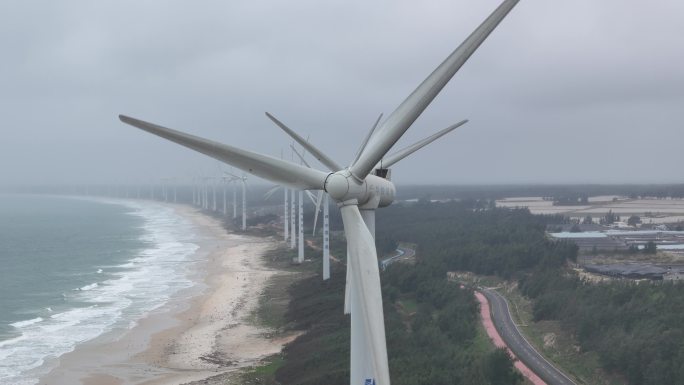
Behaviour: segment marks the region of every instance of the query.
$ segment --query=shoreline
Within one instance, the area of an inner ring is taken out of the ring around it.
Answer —
[[[123,333],[110,332],[77,346],[75,350],[56,359],[57,366],[41,377],[39,384],[125,385],[130,384],[161,385],[182,384],[206,379],[221,374],[235,372],[242,368],[257,364],[261,359],[280,352],[288,338],[274,340],[267,337],[269,330],[253,325],[248,319],[257,306],[268,279],[278,272],[265,267],[262,255],[278,246],[278,242],[272,238],[265,238],[229,233],[218,219],[208,216],[189,206],[165,204],[193,224],[198,233],[198,248],[192,259],[202,261],[195,263],[189,276],[196,284],[178,293],[164,305],[152,311]]]

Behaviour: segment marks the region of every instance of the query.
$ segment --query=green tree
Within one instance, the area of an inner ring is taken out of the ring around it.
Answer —
[[[633,215],[628,218],[627,224],[636,228],[637,224],[641,223],[641,220],[639,216]]]
[[[515,370],[512,357],[509,354],[504,348],[500,348],[491,353],[486,357],[485,364],[485,376],[491,385],[507,385],[520,383],[523,379],[520,373]]]
[[[602,219],[602,223],[607,224],[613,224],[617,219],[617,218],[613,212],[611,211],[613,210],[609,210],[609,211]]]
[[[657,247],[656,245],[653,241],[649,241],[644,247],[644,249],[642,250],[644,254],[655,254],[657,251]]]

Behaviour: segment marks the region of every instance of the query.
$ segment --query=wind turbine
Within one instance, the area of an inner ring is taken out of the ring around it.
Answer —
[[[193,192],[192,199],[193,205],[198,206],[200,205],[200,195],[197,177],[193,177],[195,178],[192,178],[192,194]]]
[[[207,183],[208,177],[204,176],[201,177],[200,196],[200,207],[204,210],[208,209],[208,192]]]
[[[284,196],[284,208],[283,221],[284,221],[283,228],[284,240],[287,244],[288,238],[290,241],[290,247],[294,249],[296,241],[295,233],[294,204],[294,190],[291,191],[290,189],[279,185],[278,184],[265,193],[264,197],[267,201],[278,189],[283,188]],[[290,198],[292,199],[292,203],[290,205]],[[290,235],[290,228],[292,231],[292,235]],[[290,213],[290,209],[292,210],[292,214]],[[289,223],[292,222],[292,225]]]
[[[304,261],[304,250],[303,217],[303,212],[304,190],[300,190],[299,193],[297,207],[297,225],[295,231],[295,219],[294,215],[295,211],[295,201],[294,190],[292,193],[292,213],[291,217],[292,223],[292,236],[290,245],[292,249],[297,245],[298,250],[297,263],[302,264]],[[282,187],[285,192],[285,223],[284,230],[286,233],[288,228],[287,215],[287,194],[288,189],[279,185],[272,188],[264,195],[267,200],[275,192]],[[300,163],[310,168],[309,164],[305,161],[303,156],[291,144],[291,149],[296,156],[300,159]],[[308,190],[306,192],[318,211],[320,205]],[[315,228],[316,220],[314,220],[314,236],[315,234]],[[317,218],[318,212],[315,213]],[[293,235],[296,233],[296,237]]]
[[[225,176],[224,176],[220,178],[223,182],[222,186],[223,202],[223,211],[224,217],[227,216],[227,189],[226,187],[229,182],[230,184],[230,178]]]
[[[263,178],[301,190],[313,189],[326,191],[339,205],[347,241],[347,288],[345,294],[345,312],[351,313],[351,351],[350,384],[355,385],[390,385],[385,337],[383,308],[377,256],[374,239],[375,227],[375,209],[391,204],[396,193],[394,184],[387,178],[389,171],[381,160],[434,99],[448,82],[487,37],[520,0],[504,0],[498,8],[413,91],[371,135],[350,167],[343,168],[328,158],[317,157],[322,163],[330,168],[332,172],[324,172],[272,157],[223,144],[122,115],[118,116],[123,122],[200,152]]]
[[[233,210],[233,218],[234,220],[237,216],[237,194],[235,186],[233,186],[233,204],[232,202]],[[227,172],[224,172],[225,176],[224,175],[223,180],[227,183],[231,183],[241,179],[240,178],[231,174]],[[227,212],[226,210],[226,214],[227,216]]]
[[[328,196],[325,194],[324,219],[323,244],[322,250],[323,280],[326,280],[330,278],[329,247],[329,227]],[[315,236],[317,221],[320,210],[321,201],[323,197],[323,190],[319,190],[318,198],[314,198],[312,193],[307,190],[307,192],[315,207],[312,236]],[[301,154],[295,149],[294,145],[290,145],[294,154],[296,154],[302,164],[311,169],[311,167]],[[303,261],[303,240],[302,242],[299,251],[302,256],[300,263]],[[303,219],[300,223],[300,230],[299,234],[303,239],[303,232],[301,227],[303,227]],[[300,200],[301,198],[301,191],[300,193]]]
[[[296,247],[296,233],[295,212],[295,206],[296,202],[295,193],[295,189],[291,189],[290,192],[290,248],[293,249]]]
[[[212,206],[212,211],[216,212],[217,210],[217,199],[216,184],[216,180],[215,178],[211,178],[210,181],[212,192],[213,199]]]
[[[315,211],[313,227],[313,235],[315,235],[318,215],[320,211],[320,206],[323,200],[323,208],[324,212],[323,219],[323,279],[326,280],[330,277],[329,230],[329,201],[327,193],[324,195],[321,189],[316,200],[310,192],[310,197],[315,206]],[[391,155],[385,160],[382,161],[384,169],[387,169],[409,155],[468,122],[467,120],[462,120],[410,146],[404,148]],[[300,136],[272,115],[268,113],[265,113],[269,118],[296,141],[309,150],[312,154],[321,153],[318,149],[311,144],[309,140],[305,140]],[[382,117],[381,113],[362,143],[363,148],[380,121]],[[301,154],[291,145],[292,150],[306,167],[312,168]],[[361,151],[358,151],[356,158],[357,159]]]
[[[168,186],[167,186],[169,178],[161,178],[160,181],[161,188],[162,190],[162,194],[164,202],[168,202]]]
[[[246,217],[247,213],[246,208],[246,183],[247,177],[243,175],[243,176],[239,177],[230,173],[225,172],[227,173],[226,174],[234,178],[233,180],[240,181],[242,184],[242,230],[245,231],[246,229]],[[235,205],[235,200],[234,203]]]
[[[269,200],[273,194],[282,188],[284,193],[284,203],[283,208],[284,206],[283,221],[283,229],[284,241],[287,242],[289,238],[289,227],[290,217],[288,205],[289,205],[289,199],[288,197],[290,189],[284,187],[280,185],[276,185],[267,191],[264,195],[264,200]]]
[[[285,188],[283,188],[284,196],[284,217],[283,215],[284,221],[283,233],[284,235],[284,241],[287,242],[289,234],[288,221],[288,193],[289,189]]]

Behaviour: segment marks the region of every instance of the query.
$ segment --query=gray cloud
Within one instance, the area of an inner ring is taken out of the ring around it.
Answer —
[[[217,172],[217,162],[119,123],[116,115],[123,113],[275,156],[290,143],[262,114],[269,110],[342,163],[348,163],[366,131],[380,112],[390,113],[437,64],[497,5],[499,1],[308,1],[265,1],[98,1],[7,1],[0,3],[0,160],[3,183],[141,181],[162,177]],[[465,117],[472,122],[396,166],[393,177],[403,183],[630,182],[681,182],[679,167],[683,163],[681,115],[684,92],[684,48],[678,40],[684,35],[684,4],[674,0],[660,0],[646,3],[620,0],[558,2],[523,0],[438,97],[397,146],[406,145]]]

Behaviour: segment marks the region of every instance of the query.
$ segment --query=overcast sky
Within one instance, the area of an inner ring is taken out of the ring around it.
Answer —
[[[117,115],[122,113],[251,150],[277,156],[289,145],[289,138],[263,115],[268,110],[339,162],[348,165],[361,140],[380,112],[388,114],[499,4],[499,0],[378,1],[254,1],[46,1],[5,0],[0,3],[0,183],[140,182],[163,177],[185,177],[219,172],[219,162],[118,122]],[[576,0],[570,1],[522,0],[396,145],[398,149],[466,117],[471,122],[393,167],[393,178],[399,183],[560,183],[683,182],[684,148],[684,3],[680,0]]]

